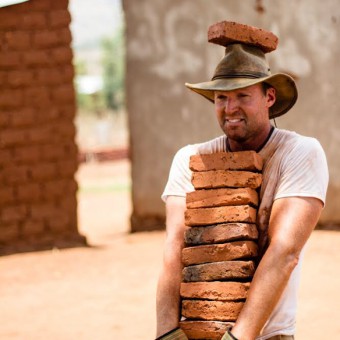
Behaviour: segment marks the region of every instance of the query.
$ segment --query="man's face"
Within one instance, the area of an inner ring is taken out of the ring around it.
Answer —
[[[218,121],[223,131],[228,137],[231,146],[234,146],[233,151],[245,149],[257,149],[263,142],[266,138],[270,130],[269,113],[269,108],[275,103],[275,88],[269,88],[265,94],[261,84],[257,84],[246,88],[230,91],[215,91],[215,109]]]

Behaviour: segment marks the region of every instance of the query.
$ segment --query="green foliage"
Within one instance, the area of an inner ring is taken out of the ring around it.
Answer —
[[[100,65],[102,70],[102,88],[98,91],[94,93],[82,93],[79,84],[75,84],[77,91],[77,103],[79,108],[87,111],[98,112],[104,110],[118,111],[124,107],[124,86],[125,68],[124,33],[122,27],[113,36],[109,36],[102,39],[100,47],[102,56]],[[75,68],[78,80],[83,76],[88,76],[87,64],[85,60],[77,60],[75,64]]]
[[[125,55],[124,46],[124,39],[123,30],[121,27],[113,37],[107,37],[102,40],[102,52],[103,80],[103,95],[105,103],[108,109],[116,110],[120,109],[124,104],[124,80],[125,74],[124,59]]]

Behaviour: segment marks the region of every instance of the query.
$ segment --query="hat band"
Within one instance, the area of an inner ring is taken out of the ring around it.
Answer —
[[[261,78],[269,76],[268,74],[262,73],[235,73],[233,74],[217,75],[212,78],[212,80],[230,78],[249,78],[253,79],[257,78]]]

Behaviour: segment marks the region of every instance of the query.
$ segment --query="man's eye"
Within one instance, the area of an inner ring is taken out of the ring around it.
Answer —
[[[226,98],[226,96],[222,95],[218,95],[217,98],[219,100],[225,100]]]

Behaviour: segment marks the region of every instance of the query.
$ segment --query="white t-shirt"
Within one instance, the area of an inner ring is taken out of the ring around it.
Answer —
[[[262,241],[265,240],[272,206],[274,200],[286,197],[315,197],[325,203],[326,194],[329,178],[326,157],[320,144],[316,139],[302,136],[294,132],[279,129],[275,129],[265,145],[259,152],[263,159],[264,165],[262,172],[263,178],[260,194],[260,204],[258,210],[257,224],[259,229]],[[192,154],[203,154],[227,151],[226,144],[227,136],[221,136],[208,142],[186,146],[178,151],[174,158],[170,171],[168,182],[162,195],[162,199],[166,201],[167,196],[178,196],[185,197],[188,192],[195,191],[191,181],[192,172],[189,168],[189,159]],[[295,331],[295,326],[297,302],[297,296],[301,259],[293,272],[279,301],[257,339],[264,340],[276,335],[293,335]]]

